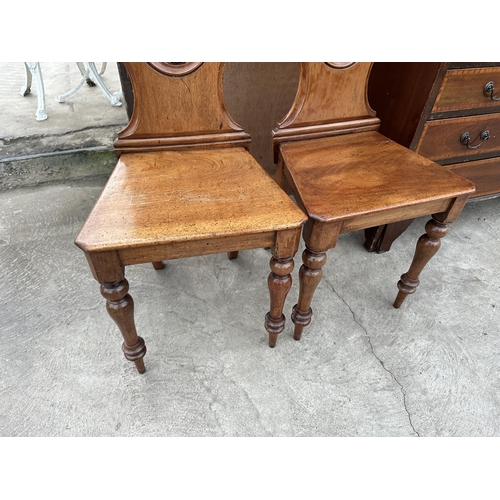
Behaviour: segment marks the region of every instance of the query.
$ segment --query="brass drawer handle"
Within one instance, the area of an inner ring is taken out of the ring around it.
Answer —
[[[480,137],[481,141],[480,143],[474,146],[469,145],[470,140],[470,136],[469,132],[464,132],[460,138],[460,142],[465,145],[466,145],[468,149],[476,149],[480,147],[483,143],[485,141],[489,139],[490,135],[489,130],[486,130],[481,133]]]
[[[493,81],[489,81],[485,86],[483,90],[484,94],[488,95],[489,94],[492,101],[500,101],[500,97],[495,97],[493,96],[494,92],[494,83]]]

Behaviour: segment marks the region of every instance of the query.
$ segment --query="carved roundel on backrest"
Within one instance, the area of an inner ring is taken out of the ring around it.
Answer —
[[[172,77],[179,77],[188,75],[192,73],[198,69],[204,62],[149,62],[148,65],[157,71],[164,75]]]
[[[325,62],[326,65],[332,68],[337,69],[345,69],[350,67],[356,63],[354,62]]]

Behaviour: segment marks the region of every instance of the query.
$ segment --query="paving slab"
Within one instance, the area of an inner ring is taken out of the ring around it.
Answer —
[[[42,121],[36,121],[35,114],[37,107],[38,91],[33,79],[30,93],[23,97],[20,92],[25,80],[25,70],[23,62],[0,62],[0,169],[0,190],[87,177],[108,177],[117,160],[111,146],[118,133],[128,123],[125,106],[113,106],[98,86],[90,87],[85,83],[78,91],[61,103],[58,97],[78,85],[82,77],[76,63],[62,62],[40,62],[44,85],[47,119]],[[121,93],[121,87],[116,63],[108,63],[101,78],[111,93]]]

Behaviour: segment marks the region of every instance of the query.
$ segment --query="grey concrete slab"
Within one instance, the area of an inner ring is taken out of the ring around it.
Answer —
[[[0,62],[0,162],[0,191],[13,188],[90,177],[108,176],[117,160],[111,146],[118,133],[128,122],[124,105],[117,107],[112,105],[99,87],[85,84],[74,94],[66,99],[64,103],[59,102],[58,97],[76,86],[82,77],[75,62],[40,62],[45,91],[47,119],[39,122],[34,118],[37,107],[37,89],[33,81],[31,93],[23,97],[19,94],[25,78],[24,64],[20,62]],[[116,63],[108,63],[102,79],[111,93],[120,92],[121,88]]]
[[[367,253],[362,246],[362,232],[341,235],[337,247],[330,252],[313,304],[315,314],[300,343],[293,340],[290,320],[274,349],[267,347],[263,319],[268,309],[267,277],[270,254],[264,249],[241,252],[237,261],[228,261],[225,254],[171,261],[159,273],[149,265],[132,266],[126,271],[136,306],[136,325],[147,344],[146,373],[140,376],[121,353],[121,335],[107,314],[97,283],[93,280],[82,252],[72,243],[105,182],[100,179],[13,189],[0,193],[0,310],[0,436],[500,436],[498,309],[500,305],[500,291],[498,282],[500,199],[468,204],[421,278],[421,286],[398,311],[392,308],[398,276],[407,269],[426,219],[418,219],[394,244],[391,252],[381,255]],[[287,317],[298,295],[299,256],[293,274],[294,284],[286,304]]]
[[[74,94],[66,99],[64,103],[59,102],[59,96],[67,92],[77,85],[82,77],[75,62],[40,62],[44,85],[47,119],[43,121],[36,121],[35,114],[37,107],[37,89],[33,82],[31,93],[24,96],[19,95],[24,81],[25,70],[23,62],[0,62],[0,125],[0,138],[8,141],[23,138],[46,137],[65,136],[69,133],[82,132],[86,129],[102,130],[108,127],[124,126],[127,122],[125,106],[113,107],[98,86],[89,87],[86,83]],[[121,88],[116,63],[108,63],[101,78],[111,93],[120,92]],[[4,145],[0,144],[0,155],[6,153]]]

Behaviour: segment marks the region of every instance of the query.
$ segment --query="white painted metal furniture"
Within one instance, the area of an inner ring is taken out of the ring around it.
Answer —
[[[100,71],[97,70],[94,62],[77,62],[78,67],[82,76],[82,77],[78,84],[72,89],[66,93],[59,96],[59,102],[63,103],[69,97],[79,90],[86,81],[89,86],[97,85],[110,101],[113,106],[120,106],[123,104],[120,100],[121,96],[121,92],[116,92],[112,95],[100,77],[104,72],[106,68],[106,62],[103,63]]]
[[[122,106],[121,97],[121,91],[112,94],[103,82],[100,76],[103,74],[106,68],[106,62],[102,63],[100,71],[98,71],[94,62],[77,62],[82,77],[78,84],[71,90],[59,96],[59,102],[63,103],[69,97],[78,91],[86,81],[89,86],[97,85],[109,100],[113,106]],[[38,101],[36,115],[36,121],[42,121],[47,119],[47,115],[45,109],[45,97],[43,79],[40,64],[39,62],[24,62],[26,71],[25,82],[21,89],[21,95],[25,96],[31,92],[31,87],[34,79],[36,87]]]
[[[31,92],[31,88],[33,77],[34,77],[37,93],[38,102],[36,114],[36,121],[42,121],[47,119],[47,115],[45,111],[45,98],[42,74],[39,62],[24,62],[26,72],[25,79],[25,83],[21,89],[21,95],[25,96]]]

